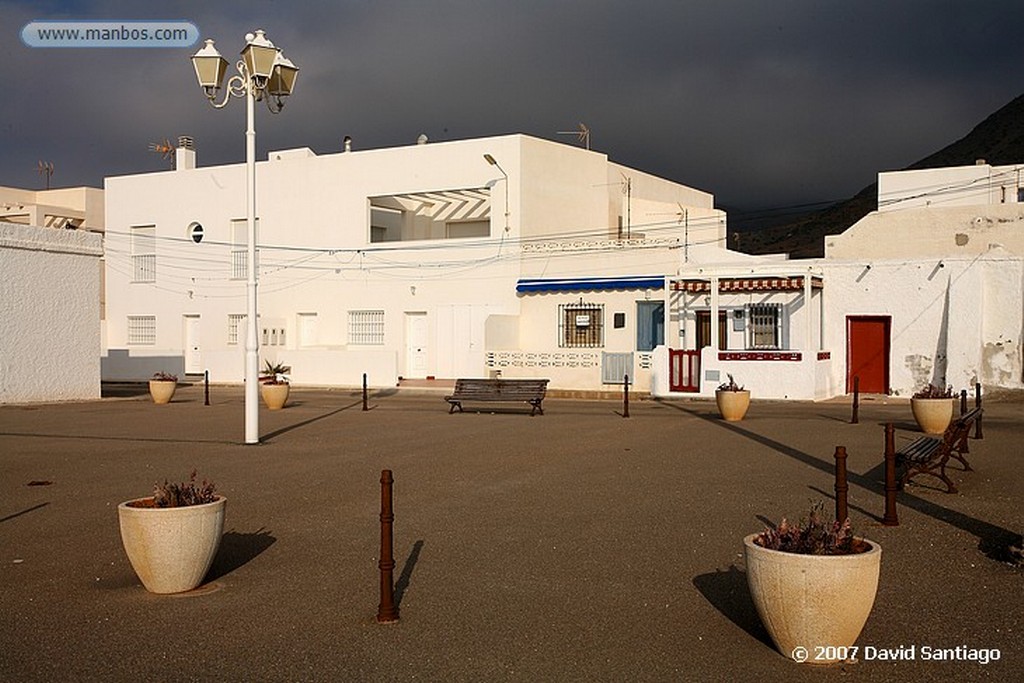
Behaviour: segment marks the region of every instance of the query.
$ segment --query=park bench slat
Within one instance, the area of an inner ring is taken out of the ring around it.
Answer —
[[[492,402],[496,401],[517,402],[522,401],[531,404],[531,416],[538,412],[543,415],[542,403],[546,393],[547,379],[457,379],[453,394],[444,398],[450,405],[450,414],[457,409],[463,413],[462,401],[479,402]]]
[[[942,480],[946,484],[948,493],[957,493],[957,487],[946,474],[946,466],[950,458],[958,460],[966,471],[974,470],[964,455],[969,452],[968,437],[972,426],[981,421],[983,411],[982,407],[976,407],[953,420],[942,436],[921,436],[896,452],[897,462],[904,470],[899,482],[899,487],[903,488],[906,483],[919,474],[929,474]]]

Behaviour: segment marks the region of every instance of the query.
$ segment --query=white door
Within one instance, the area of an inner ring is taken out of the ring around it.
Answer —
[[[202,363],[202,358],[200,344],[200,324],[201,318],[197,315],[184,316],[184,330],[185,334],[184,355],[184,365],[186,374],[201,374],[204,370]]]
[[[406,357],[406,368],[405,377],[420,379],[427,377],[428,335],[427,316],[425,312],[406,312],[405,317]]]

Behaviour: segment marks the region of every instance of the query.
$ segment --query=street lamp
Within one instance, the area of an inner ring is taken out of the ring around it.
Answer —
[[[505,208],[504,212],[505,220],[504,232],[509,232],[509,191],[508,187],[509,183],[509,176],[491,154],[484,154],[483,157],[488,164],[495,166],[504,177],[505,183]]]
[[[247,232],[247,334],[245,350],[245,444],[259,443],[258,415],[258,345],[256,243],[255,198],[255,141],[254,108],[256,101],[265,101],[269,110],[275,114],[280,112],[284,104],[283,98],[292,93],[298,70],[264,34],[261,29],[246,35],[246,44],[236,65],[238,73],[229,79],[222,99],[219,104],[216,100],[229,64],[215,48],[213,40],[206,40],[204,46],[192,58],[198,82],[212,106],[218,109],[223,108],[232,97],[245,97],[247,106],[246,152]]]

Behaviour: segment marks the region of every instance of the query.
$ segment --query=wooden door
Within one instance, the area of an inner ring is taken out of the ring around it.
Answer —
[[[847,316],[847,367],[846,388],[847,394],[853,391],[855,377],[859,377],[859,392],[866,393],[888,394],[890,374],[890,340],[891,318],[887,316]]]

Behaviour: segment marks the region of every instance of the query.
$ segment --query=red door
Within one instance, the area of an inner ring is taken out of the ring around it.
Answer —
[[[847,368],[846,389],[847,393],[852,393],[854,386],[854,378],[859,376],[859,392],[866,393],[889,394],[889,371],[891,318],[887,316],[847,316]]]

